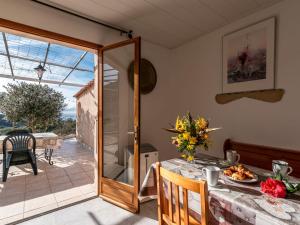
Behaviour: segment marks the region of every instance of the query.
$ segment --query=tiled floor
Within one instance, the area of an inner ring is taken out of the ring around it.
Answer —
[[[157,216],[157,212],[156,201],[147,202],[142,204],[139,214],[133,214],[129,212],[111,204],[100,199],[101,198],[98,198],[82,203],[60,210],[54,212],[22,223],[19,225],[158,225]]]
[[[34,177],[30,164],[18,166],[14,166],[10,168],[7,183],[0,182],[0,224],[5,224],[38,214],[88,198],[96,195],[96,188],[94,176],[94,168],[95,166],[93,152],[84,148],[74,139],[64,140],[63,147],[55,152],[53,157],[54,165],[50,166],[42,156],[38,161],[38,175]],[[2,166],[1,164],[0,173],[2,177]]]

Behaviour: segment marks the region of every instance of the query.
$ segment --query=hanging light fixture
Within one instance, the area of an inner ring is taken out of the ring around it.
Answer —
[[[34,69],[36,72],[38,76],[39,82],[41,81],[43,75],[46,70],[41,64],[41,63],[35,68]]]

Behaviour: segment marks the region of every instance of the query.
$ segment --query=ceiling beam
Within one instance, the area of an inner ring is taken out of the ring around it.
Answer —
[[[14,76],[14,79],[19,80],[26,81],[39,82],[39,79],[38,78],[34,78],[19,76]],[[85,85],[73,83],[64,82],[63,85],[67,86],[80,87],[84,87]],[[60,86],[61,82],[60,81],[46,80],[41,80],[41,83],[54,84],[59,84]],[[2,78],[13,79],[11,75],[0,74],[0,78]]]
[[[10,55],[10,58],[16,58],[18,59],[30,61],[40,63],[40,60],[34,59],[30,59],[25,57],[13,55]],[[46,63],[49,65],[65,68],[70,69],[71,69],[74,67],[68,66],[67,66],[55,63],[49,62]],[[86,72],[92,72],[92,73],[95,71],[81,68],[76,68],[76,70]],[[8,57],[8,55],[4,53],[0,53],[0,55]]]
[[[84,58],[87,54],[89,52],[85,51],[87,52],[84,52],[76,63],[72,69],[61,82],[62,85],[64,82],[71,74],[76,68]]]
[[[11,72],[12,79],[15,80],[14,77],[14,73],[11,61],[11,59],[8,46],[6,36],[4,32],[2,32],[3,39],[5,47],[8,60]]]

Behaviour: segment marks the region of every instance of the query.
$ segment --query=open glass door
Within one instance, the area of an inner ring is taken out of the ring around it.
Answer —
[[[105,199],[113,203],[133,212],[138,212],[139,208],[138,198],[139,184],[139,160],[140,106],[139,80],[140,62],[140,38],[136,38],[103,47],[99,51],[99,93],[99,164],[99,195]]]

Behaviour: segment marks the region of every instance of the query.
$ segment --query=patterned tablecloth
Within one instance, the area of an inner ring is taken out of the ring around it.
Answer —
[[[34,138],[35,136],[36,142],[36,148],[39,149],[51,148],[55,149],[56,143],[57,145],[57,141],[59,137],[59,136],[54,133],[50,132],[46,132],[48,133],[33,133]],[[2,153],[3,149],[3,140],[8,136],[4,135],[1,135],[0,138],[0,153]],[[7,147],[9,150],[9,143]]]
[[[231,181],[222,175],[220,176],[219,183],[216,187],[209,187],[210,224],[220,224],[224,225],[235,224],[275,225],[296,224],[300,224],[300,196],[295,194],[289,196],[285,199],[275,198],[266,195],[260,192],[259,182],[272,174],[270,171],[263,170],[255,167],[246,166],[257,174],[260,181],[253,184],[243,184]],[[193,179],[206,179],[201,171],[204,166],[213,165],[224,167],[224,161],[208,156],[201,155],[199,160],[197,160],[195,164],[191,164],[181,159],[173,159],[162,162],[162,166],[167,169],[174,172]],[[147,174],[140,191],[140,197],[151,196],[155,196],[157,192],[156,189],[155,164],[153,164]],[[189,208],[193,211],[200,214],[200,197],[197,193],[189,192]],[[300,179],[290,178],[289,180],[293,182],[300,182]]]

